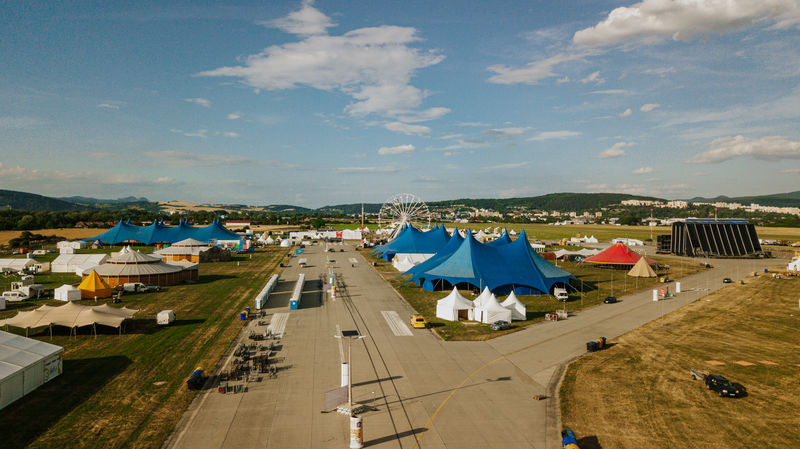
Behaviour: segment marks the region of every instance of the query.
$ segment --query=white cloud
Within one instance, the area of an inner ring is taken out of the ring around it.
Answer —
[[[526,140],[530,141],[542,141],[554,139],[563,139],[578,136],[582,134],[581,132],[563,130],[561,131],[550,131],[542,132]]]
[[[344,173],[393,173],[403,171],[405,170],[405,168],[389,166],[377,167],[379,166],[349,166],[345,167],[340,167],[336,168],[336,171]]]
[[[456,143],[443,148],[441,149],[445,150],[468,149],[480,148],[488,146],[488,143],[480,140],[464,139],[458,139]]]
[[[303,18],[292,15],[269,24],[302,36],[303,40],[268,47],[259,53],[246,57],[243,65],[224,67],[198,73],[197,76],[230,77],[239,78],[243,84],[259,89],[282,90],[305,86],[326,91],[340,91],[355,100],[344,109],[353,116],[363,116],[374,113],[386,116],[415,116],[414,110],[419,107],[428,93],[410,84],[415,71],[441,62],[445,58],[435,50],[419,50],[408,45],[420,41],[415,28],[386,25],[356,29],[339,36],[327,35],[325,29],[330,23],[319,18],[314,12],[322,14],[306,2],[302,8]],[[434,110],[434,114],[441,114],[442,110]]]
[[[675,73],[676,71],[675,67],[669,66],[671,67],[663,67],[644,70],[642,73],[650,75],[655,75],[663,77],[664,76],[671,73]]]
[[[635,146],[635,142],[618,142],[597,155],[597,157],[602,159],[611,158],[616,158],[621,157],[627,155],[623,148]]]
[[[408,154],[416,152],[416,148],[410,144],[400,145],[392,147],[383,147],[379,148],[378,153],[380,155],[389,155]]]
[[[0,128],[9,129],[28,129],[36,127],[45,124],[42,120],[36,118],[30,117],[22,117],[0,116]]]
[[[687,41],[699,35],[706,35],[711,33],[722,34],[746,27],[755,22],[766,18],[778,22],[776,26],[784,28],[797,25],[798,5],[796,0],[644,0],[629,7],[620,7],[611,11],[606,19],[592,27],[576,32],[572,38],[575,43],[590,46],[614,44],[631,40],[640,40],[651,41],[669,39]]]
[[[597,184],[589,184],[585,187],[591,191],[605,191],[609,189],[609,188],[608,184],[604,184],[601,183]]]
[[[800,168],[793,168],[791,169],[787,169],[779,170],[779,173],[784,174],[800,174]]]
[[[556,80],[557,85],[558,84],[562,84],[566,83],[570,81],[570,78],[567,76],[562,77],[564,78],[560,78]]]
[[[241,118],[241,113],[237,112],[232,112],[234,113],[230,113],[227,115],[227,119],[231,120],[235,120]]]
[[[413,125],[405,123],[399,122],[391,122],[383,124],[383,127],[388,130],[396,132],[400,132],[409,135],[419,135],[428,134],[431,132],[431,128],[421,125]]]
[[[231,154],[220,154],[196,153],[174,150],[163,150],[159,151],[147,151],[142,153],[156,161],[161,166],[169,167],[173,168],[178,167],[214,167],[225,166],[248,165],[253,165],[259,162],[247,157]]]
[[[628,92],[627,90],[621,89],[607,89],[605,90],[599,90],[593,91],[590,93],[595,94],[615,95],[618,94],[627,94]]]
[[[117,110],[119,109],[119,106],[117,105],[106,103],[102,103],[97,105],[98,108],[112,109]]]
[[[63,192],[84,190],[89,185],[102,189],[107,187],[124,185],[126,189],[147,187],[148,184],[158,183],[165,184],[165,178],[158,178],[154,180],[144,176],[124,173],[114,173],[106,171],[85,171],[65,170],[33,169],[21,166],[7,167],[0,163],[0,179],[7,182],[12,182],[18,188],[35,189],[40,192],[52,191],[63,194]]]
[[[226,137],[233,138],[239,137],[239,134],[235,132],[223,132],[222,135]]]
[[[502,169],[508,169],[519,168],[524,167],[530,164],[530,160],[525,162],[513,163],[509,163],[490,166],[485,167],[485,169],[489,170]]]
[[[628,107],[625,111],[619,114],[620,117],[627,117],[631,115],[632,114],[632,110],[629,108]]]
[[[303,0],[301,10],[291,12],[287,17],[269,21],[259,21],[258,24],[273,28],[277,28],[291,34],[300,35],[318,35],[327,33],[327,28],[338,26],[330,20],[330,18],[313,7],[313,0]]]
[[[652,111],[657,108],[660,107],[660,104],[652,104],[648,103],[641,106],[640,111],[644,112],[648,112]]]
[[[451,109],[443,107],[434,107],[428,109],[416,112],[412,114],[401,115],[396,118],[400,121],[412,123],[435,120],[451,112]]]
[[[584,78],[579,81],[583,84],[592,83],[592,82],[597,84],[598,85],[605,83],[605,79],[601,78],[600,76],[600,72],[596,71]]]
[[[457,123],[457,126],[462,127],[484,127],[491,126],[490,124],[481,122],[461,122]]]
[[[709,150],[697,154],[685,162],[694,164],[723,162],[730,159],[749,156],[758,159],[774,161],[785,159],[800,159],[800,141],[788,141],[785,137],[777,136],[771,136],[755,139],[738,135],[734,137],[724,137],[716,139],[711,142]]]
[[[448,157],[453,157],[458,155],[462,153],[459,152],[447,151],[443,153],[443,156]]]
[[[211,103],[209,100],[203,98],[186,98],[185,101],[199,105],[210,109]]]
[[[457,133],[456,134],[452,134],[446,135],[441,137],[441,139],[446,140],[463,137],[463,134]]]
[[[694,172],[690,174],[692,175],[691,176],[699,177],[700,176],[706,176],[709,174],[705,172]]]
[[[208,130],[204,129],[201,129],[195,132],[182,131],[182,130],[172,128],[174,129],[170,129],[170,132],[181,134],[188,137],[195,137],[206,138]]]
[[[517,136],[523,135],[526,131],[530,129],[529,127],[510,127],[506,128],[498,128],[490,129],[482,131],[483,134],[490,135],[494,136],[500,139],[505,139]]]
[[[653,167],[645,166],[647,167],[641,167],[636,169],[631,172],[634,174],[647,174],[654,173],[654,171],[655,171]]]
[[[554,71],[554,67],[563,63],[582,59],[591,54],[590,52],[579,52],[575,53],[559,53],[548,58],[528,63],[525,67],[519,68],[514,68],[504,65],[491,65],[486,69],[497,74],[488,79],[489,82],[497,84],[538,84],[539,81],[544,79],[557,76]]]

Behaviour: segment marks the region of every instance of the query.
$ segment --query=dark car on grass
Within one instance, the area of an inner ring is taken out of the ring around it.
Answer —
[[[709,374],[705,378],[705,384],[708,389],[716,392],[721,397],[740,397],[744,395],[746,391],[745,387],[740,384],[731,382],[726,378],[720,375]]]
[[[733,283],[733,280],[731,278],[727,277],[725,278],[723,278],[722,282],[726,284],[731,283]]]
[[[607,296],[604,300],[603,302],[606,304],[612,304],[618,302],[617,298],[614,296]]]

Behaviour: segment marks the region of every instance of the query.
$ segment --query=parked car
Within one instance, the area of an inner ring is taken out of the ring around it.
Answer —
[[[732,279],[728,277],[724,278],[722,282],[726,284],[731,283],[733,283]]]
[[[410,321],[412,327],[417,328],[423,328],[423,329],[427,327],[427,324],[423,316],[417,315],[412,315]]]
[[[146,284],[141,287],[140,287],[139,291],[143,293],[147,293],[156,292],[160,291],[160,286],[156,285],[148,284]]]
[[[497,331],[510,329],[510,324],[508,321],[500,320],[492,323],[490,327],[493,330]]]
[[[744,386],[740,384],[731,382],[723,376],[719,375],[710,374],[705,377],[706,387],[710,390],[717,392],[720,397],[738,397],[743,396],[746,390]]]
[[[603,302],[606,304],[610,304],[618,302],[617,298],[614,296],[607,296],[604,300]]]

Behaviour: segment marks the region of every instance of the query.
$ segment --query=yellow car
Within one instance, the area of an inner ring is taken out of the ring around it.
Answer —
[[[410,321],[412,327],[415,328],[423,328],[423,329],[427,327],[427,324],[425,320],[422,316],[418,315],[412,315]]]

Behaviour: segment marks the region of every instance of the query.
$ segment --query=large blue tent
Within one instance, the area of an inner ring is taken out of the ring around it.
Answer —
[[[485,243],[485,245],[492,247],[494,247],[504,245],[512,242],[512,241],[506,229],[504,227],[502,235],[498,238],[492,241]]]
[[[99,235],[83,240],[90,241],[98,240],[110,244],[116,244],[124,242],[136,242],[149,245],[157,243],[173,243],[190,238],[208,243],[219,241],[241,240],[241,236],[225,228],[215,219],[212,224],[205,227],[194,227],[182,221],[176,226],[165,226],[162,221],[157,220],[148,226],[139,226],[131,225],[129,219],[126,223],[121,220],[113,228]]]
[[[526,295],[535,294],[549,294],[555,286],[568,286],[573,275],[549,263],[531,248],[524,230],[515,241],[504,245],[494,246],[478,243],[470,233],[454,249],[448,245],[449,254],[438,255],[406,272],[412,275],[410,281],[414,282],[429,291],[450,288],[457,285],[466,285],[479,290],[487,286],[494,294],[507,294],[512,291],[516,294]]]
[[[434,254],[444,247],[450,239],[450,237],[443,225],[436,225],[433,229],[424,232],[417,229],[410,224],[403,228],[395,238],[386,244],[377,246],[372,250],[374,254],[388,261],[392,259],[395,254],[400,253],[427,254]]]

